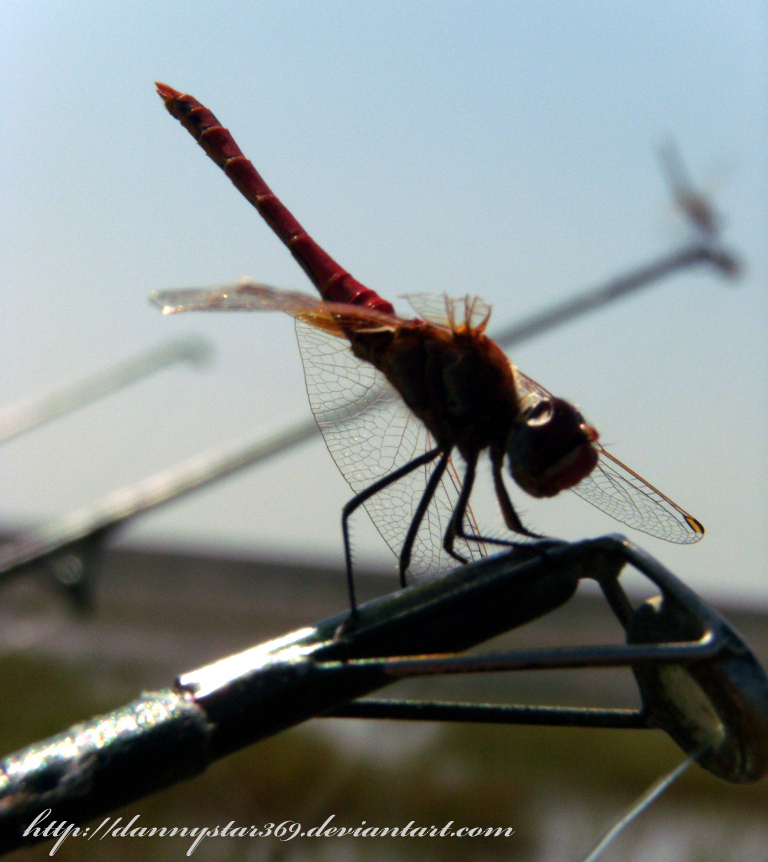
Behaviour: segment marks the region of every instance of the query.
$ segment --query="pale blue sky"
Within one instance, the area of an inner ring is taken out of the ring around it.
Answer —
[[[61,513],[212,446],[273,431],[309,413],[290,319],[252,314],[163,318],[145,300],[154,289],[226,283],[245,275],[286,288],[312,291],[293,259],[162,106],[151,83],[156,79],[199,97],[232,129],[246,153],[309,231],[353,274],[388,298],[411,292],[478,293],[493,304],[497,328],[661,253],[684,234],[670,209],[653,149],[666,134],[675,134],[691,173],[711,189],[727,220],[726,241],[743,254],[749,269],[737,287],[696,271],[518,348],[511,358],[545,386],[579,404],[613,452],[703,521],[708,533],[698,546],[680,548],[625,531],[704,595],[767,602],[766,490],[768,209],[766,12],[760,2],[540,3],[79,3],[3,3],[0,13],[2,368],[0,404],[7,405],[186,331],[203,333],[217,344],[217,363],[206,373],[175,369],[9,444],[1,454],[2,520],[26,524]],[[342,562],[339,513],[350,492],[319,440],[137,522],[120,539]],[[519,492],[514,497],[532,527],[570,539],[623,529],[571,494],[538,505]],[[394,563],[376,533],[357,528],[357,558],[363,563]]]

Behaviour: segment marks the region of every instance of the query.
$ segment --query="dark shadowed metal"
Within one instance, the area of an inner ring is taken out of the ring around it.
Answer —
[[[729,625],[655,560],[622,538],[611,536],[591,541],[534,545],[462,567],[444,579],[388,595],[360,607],[357,627],[348,631],[348,612],[180,676],[174,688],[146,695],[136,702],[11,755],[0,764],[0,852],[34,841],[23,832],[38,813],[51,807],[53,819],[81,823],[204,770],[211,761],[315,716],[376,716],[606,727],[661,728],[714,775],[733,782],[753,782],[768,773],[768,679],[750,651]],[[409,676],[631,665],[637,679],[643,705],[639,710],[448,704],[369,701],[350,702],[399,679]],[[569,600],[582,578],[596,579],[626,632],[627,643],[604,646],[578,646],[467,657],[453,654],[551,612]],[[634,608],[617,580],[627,562],[660,588],[660,595]]]

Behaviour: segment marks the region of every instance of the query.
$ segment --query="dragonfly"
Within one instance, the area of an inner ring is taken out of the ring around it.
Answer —
[[[294,317],[311,408],[331,454],[355,495],[342,510],[342,526],[350,604],[355,613],[349,518],[362,505],[399,561],[400,584],[404,587],[408,579],[442,574],[453,566],[486,556],[488,545],[507,546],[543,537],[525,527],[517,513],[503,479],[505,463],[515,483],[532,497],[547,498],[569,489],[620,522],[667,541],[688,545],[703,538],[704,528],[694,517],[607,452],[599,442],[598,434],[574,405],[552,394],[516,368],[486,333],[491,307],[478,297],[455,299],[420,294],[407,297],[416,317],[399,317],[392,304],[358,281],[322,249],[282,204],[213,113],[189,95],[157,83],[157,90],[170,114],[184,126],[282,240],[317,289],[319,298],[245,281],[231,286],[157,291],[150,300],[166,314],[191,311],[236,310],[282,311]],[[506,526],[517,540],[481,534],[469,504],[480,456],[489,455],[495,496]],[[465,466],[461,476],[453,459],[457,452]]]

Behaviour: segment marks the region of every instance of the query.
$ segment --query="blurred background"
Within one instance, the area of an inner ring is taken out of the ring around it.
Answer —
[[[158,80],[193,95],[212,109],[307,230],[355,276],[390,300],[407,293],[478,294],[493,304],[492,331],[661,255],[687,238],[658,163],[657,146],[673,136],[695,181],[722,215],[724,242],[739,253],[746,270],[737,284],[698,268],[520,346],[510,358],[549,389],[579,404],[614,454],[700,519],[708,534],[696,547],[675,547],[635,532],[635,540],[717,607],[762,612],[766,607],[766,277],[768,273],[768,105],[767,14],[762,3],[531,4],[479,3],[77,3],[5,3],[0,11],[0,123],[2,127],[0,254],[4,303],[0,403],[6,408],[182,334],[200,333],[216,345],[215,363],[202,372],[178,366],[8,443],[2,452],[0,517],[5,534],[46,521],[205,450],[275,432],[310,415],[292,323],[281,315],[210,315],[164,318],[146,302],[150,290],[231,283],[243,275],[283,288],[312,292],[304,274],[258,216],[163,108],[151,82]],[[301,620],[272,613],[272,627],[244,626],[242,639],[201,650],[165,652],[162,674],[131,652],[143,638],[135,622],[120,661],[97,674],[103,640],[65,615],[53,594],[18,585],[7,644],[8,676],[18,681],[23,732],[8,735],[7,751],[103,708],[214,656],[343,607],[339,513],[350,492],[319,438],[259,466],[134,521],[111,546],[116,559],[131,558],[135,568],[105,565],[104,602],[117,573],[123,587],[160,552],[172,570],[189,572],[190,560],[219,560],[215,572],[249,559],[328,571],[329,604],[308,602]],[[472,751],[496,751],[518,778],[492,773],[512,812],[539,812],[552,802],[564,837],[584,821],[578,780],[583,761],[568,779],[535,761],[525,778],[515,750],[578,751],[574,738],[491,729]],[[539,504],[514,495],[528,526],[573,540],[624,529],[571,494]],[[645,858],[735,858],[731,801],[747,791],[725,787],[714,811],[701,817],[721,830],[694,856],[673,856],[665,837],[680,818],[672,803],[659,802],[658,850],[636,843]],[[354,797],[328,759],[340,745],[306,730],[267,756],[271,765],[305,743],[319,752],[316,769],[288,773],[276,816],[299,818],[297,806],[324,770]],[[361,516],[354,527],[359,567],[394,574],[394,558]],[[446,753],[430,790],[442,818],[471,782]],[[541,836],[559,834],[531,813],[525,839],[502,851],[518,858],[570,858]],[[62,690],[83,694],[53,726],[33,724],[46,714],[52,679],[62,680]],[[177,581],[161,627],[178,626],[190,594],[207,588],[191,576]],[[419,732],[394,727],[394,740],[412,746],[385,759],[413,766],[425,755]],[[584,851],[625,800],[619,795],[572,845]],[[380,810],[374,793],[362,819],[409,814],[411,802],[396,795]],[[618,733],[594,748],[616,765],[633,746]],[[649,780],[659,773],[645,743],[635,746]],[[288,856],[331,851],[285,845]],[[176,791],[193,806],[209,792]],[[253,574],[256,603],[271,590]],[[409,786],[403,774],[383,776],[389,786]],[[632,775],[629,798],[649,783]],[[335,810],[331,790],[316,810]],[[374,850],[348,845],[349,858]],[[95,625],[109,625],[108,603]],[[78,648],[56,652],[72,636]],[[85,680],[103,680],[96,695]]]

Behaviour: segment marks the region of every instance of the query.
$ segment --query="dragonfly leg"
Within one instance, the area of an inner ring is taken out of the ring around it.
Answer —
[[[455,551],[453,545],[457,538],[480,544],[486,543],[500,545],[507,547],[515,546],[514,542],[507,540],[483,536],[477,533],[470,533],[466,531],[465,524],[467,509],[476,474],[477,457],[468,462],[460,495],[455,507],[444,541],[444,549],[455,559],[465,565],[469,561]],[[526,535],[534,536],[535,535],[526,531]]]
[[[468,461],[460,495],[454,510],[444,542],[444,548],[453,557],[463,563],[468,562],[452,549],[456,538],[481,544],[485,543],[508,547],[516,547],[518,543],[510,540],[484,536],[468,532],[465,528],[466,513],[476,474],[477,457]],[[545,538],[529,530],[523,525],[515,511],[502,480],[501,474],[494,463],[493,471],[495,487],[498,500],[507,525],[513,531],[530,538],[540,539]]]
[[[445,551],[452,557],[465,565],[468,561],[454,550],[453,546],[457,536],[464,538],[463,524],[476,473],[477,455],[466,461],[466,469],[459,497],[450,520],[444,539],[443,546]]]
[[[428,482],[412,520],[401,551],[399,565],[400,583],[401,587],[406,587],[406,572],[411,560],[412,549],[421,523],[449,461],[450,448],[442,453],[442,455]]]
[[[492,458],[492,468],[495,492],[500,507],[507,527],[512,531],[531,538],[540,539],[545,537],[529,530],[523,525],[515,510],[503,481],[502,470],[502,459]]]
[[[442,450],[441,446],[435,448],[412,460],[393,472],[383,477],[358,494],[344,506],[342,513],[342,526],[350,604],[353,625],[357,618],[357,607],[355,599],[350,541],[348,521],[352,513],[367,500],[392,483],[397,481],[419,467],[432,461]]]

